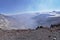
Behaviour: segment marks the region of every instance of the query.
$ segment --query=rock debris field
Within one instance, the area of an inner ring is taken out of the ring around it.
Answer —
[[[36,30],[29,30],[31,29],[27,30],[4,30],[0,29],[0,40],[60,40],[60,29],[55,28],[57,29],[53,28],[52,29],[46,28],[40,28]]]

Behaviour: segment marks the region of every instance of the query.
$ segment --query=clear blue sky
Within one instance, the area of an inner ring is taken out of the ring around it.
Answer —
[[[10,14],[14,13],[23,12],[28,11],[26,12],[31,11],[37,11],[50,10],[60,10],[60,0],[0,0],[0,13],[12,13]]]

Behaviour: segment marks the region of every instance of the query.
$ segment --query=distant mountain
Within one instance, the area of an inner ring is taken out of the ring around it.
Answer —
[[[20,14],[20,15],[6,16],[6,15],[3,15],[1,14],[0,16],[1,16],[0,19],[1,24],[0,25],[3,25],[3,27],[2,26],[0,26],[2,29],[35,29],[37,26],[36,26],[36,23],[34,19],[31,18],[34,17],[35,15],[32,14]],[[1,18],[4,19],[3,23],[1,22]],[[4,25],[3,23],[5,23]],[[1,17],[4,17],[4,18]],[[2,16],[1,15],[2,15]],[[6,26],[5,25],[6,25]]]
[[[51,17],[47,19],[47,23],[52,24],[60,24],[60,17]]]
[[[25,13],[25,14],[16,15],[10,16],[14,18],[15,18],[19,26],[16,28],[25,29],[35,29],[36,27],[36,23],[34,19],[31,18],[35,16],[34,14]]]
[[[16,15],[7,16],[7,15],[0,14],[0,28],[5,29],[34,29],[38,26],[50,27],[51,24],[59,24],[60,22],[60,16],[55,17],[55,15],[50,15],[53,14],[53,12],[47,12],[43,13],[30,13],[32,14],[28,13]],[[50,13],[51,13],[52,14],[50,14]],[[53,17],[52,18],[52,16],[53,16]]]
[[[35,19],[38,26],[47,26],[48,25],[47,21],[49,17],[49,16],[53,16],[49,14],[41,14],[34,17],[34,19]]]
[[[38,26],[50,27],[51,24],[60,24],[60,16],[56,16],[52,14],[55,14],[53,13],[58,14],[58,12],[53,11],[55,12],[48,12],[42,13],[34,17],[34,19],[35,19]]]

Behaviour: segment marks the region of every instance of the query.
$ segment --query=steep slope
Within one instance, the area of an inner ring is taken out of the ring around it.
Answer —
[[[9,22],[5,17],[4,15],[0,14],[0,28],[5,29],[8,27],[9,23]]]
[[[4,30],[8,29],[8,30],[16,28],[13,26],[17,26],[14,24],[17,24],[14,18],[12,17],[1,14],[0,15],[0,28],[4,29]]]

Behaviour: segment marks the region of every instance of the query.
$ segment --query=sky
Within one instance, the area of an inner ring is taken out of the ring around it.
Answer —
[[[34,11],[32,12],[41,11],[47,11],[60,10],[60,0],[0,0],[0,13],[5,14],[14,14],[24,12],[31,12]]]

